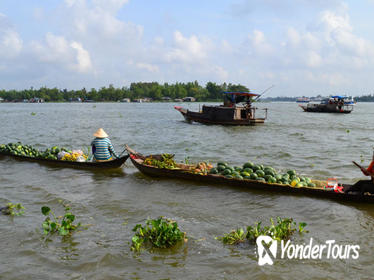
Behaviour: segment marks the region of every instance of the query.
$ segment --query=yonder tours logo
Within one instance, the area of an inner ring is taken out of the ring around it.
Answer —
[[[272,265],[277,257],[281,259],[298,259],[302,260],[309,259],[324,259],[322,258],[331,259],[359,259],[359,254],[360,246],[347,244],[344,245],[335,243],[335,240],[328,240],[323,244],[313,244],[313,238],[310,239],[308,244],[294,244],[289,240],[285,242],[284,240],[280,241],[280,256],[277,255],[278,251],[278,241],[269,236],[263,235],[257,238],[256,240],[258,259],[258,264],[261,266],[267,264]]]

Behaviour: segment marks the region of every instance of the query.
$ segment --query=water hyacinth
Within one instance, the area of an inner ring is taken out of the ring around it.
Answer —
[[[139,251],[143,245],[149,245],[156,248],[172,248],[179,242],[186,239],[186,234],[179,229],[177,223],[169,219],[162,217],[155,219],[148,219],[145,226],[138,224],[132,230],[136,233],[132,238],[131,250],[135,251]]]
[[[270,236],[274,239],[279,241],[284,240],[288,240],[296,232],[302,233],[305,232],[309,232],[304,229],[307,224],[303,222],[299,223],[297,228],[295,223],[292,218],[284,218],[276,217],[276,224],[272,218],[270,218],[271,225],[262,227],[262,222],[258,222],[253,226],[248,226],[245,234],[243,228],[239,228],[221,237],[215,238],[221,241],[225,244],[232,245],[237,244],[243,242],[247,240],[251,242],[255,242],[257,238],[262,235]]]

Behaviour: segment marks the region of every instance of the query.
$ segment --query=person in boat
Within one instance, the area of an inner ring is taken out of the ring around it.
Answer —
[[[343,104],[344,106],[344,100],[342,99],[341,98],[338,102],[338,109],[341,110],[342,110]]]
[[[373,153],[373,157],[371,162],[368,167],[369,168],[360,167],[360,169],[363,173],[364,175],[372,177],[371,178],[371,180],[361,180],[356,183],[345,192],[357,192],[361,194],[362,195],[367,192],[374,194],[374,151]]]
[[[118,158],[118,156],[115,152],[114,148],[108,135],[102,128],[100,128],[92,135],[96,138],[91,142],[93,157],[93,161],[95,161],[99,162],[111,160],[114,158]]]

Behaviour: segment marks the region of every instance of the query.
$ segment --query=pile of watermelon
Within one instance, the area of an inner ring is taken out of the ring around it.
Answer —
[[[233,178],[243,180],[254,180],[263,182],[290,185],[294,187],[315,187],[310,178],[298,175],[295,170],[289,170],[283,173],[281,172],[278,173],[274,168],[270,166],[258,165],[251,162],[247,162],[241,167],[236,166],[232,167],[227,164],[223,162],[219,162],[216,167],[210,169],[209,174],[219,174],[225,176],[226,178],[233,179]]]
[[[24,145],[20,142],[16,142],[18,143],[14,143],[4,144],[0,145],[0,152],[3,153],[14,155],[32,157],[46,159],[50,159],[57,160],[57,156],[59,152],[64,151],[70,153],[71,153],[71,151],[65,148],[63,148],[56,146],[47,149],[43,151],[40,151],[30,145]]]

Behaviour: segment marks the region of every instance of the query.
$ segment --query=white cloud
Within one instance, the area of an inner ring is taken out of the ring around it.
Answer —
[[[159,70],[158,66],[147,63],[140,63],[142,62],[136,64],[136,66],[137,68],[146,70],[150,72],[158,72]]]
[[[169,62],[177,62],[194,63],[202,59],[206,58],[207,55],[205,42],[200,41],[197,36],[193,35],[188,38],[183,36],[183,34],[179,31],[174,31],[174,42],[175,46],[171,51],[166,54],[166,60]]]
[[[271,45],[268,43],[266,41],[264,33],[258,30],[254,30],[253,33],[253,35],[250,35],[249,38],[252,42],[252,46],[256,53],[262,55],[268,55],[273,53],[274,51]]]
[[[12,30],[6,30],[4,31],[0,31],[0,55],[4,58],[12,58],[18,55],[21,51],[23,46],[23,42],[18,33]]]
[[[35,41],[31,43],[31,48],[34,53],[38,59],[42,62],[51,63],[79,72],[87,72],[92,70],[92,65],[90,57],[88,51],[83,48],[82,44],[75,41],[70,42],[62,36],[57,36],[51,33],[47,33],[45,37],[45,43]]]
[[[369,37],[365,37],[356,32],[350,20],[348,6],[328,0],[329,4],[321,0],[316,1],[302,0],[296,10],[301,12],[301,7],[308,7],[315,11],[302,14],[309,18],[287,17],[294,11],[286,11],[295,4],[289,0],[280,5],[279,1],[241,0],[247,8],[264,11],[273,6],[270,17],[262,13],[261,21],[255,12],[250,21],[237,18],[236,24],[246,24],[244,33],[227,32],[223,29],[208,36],[204,35],[204,29],[189,29],[187,25],[175,30],[177,21],[167,21],[172,27],[165,26],[164,22],[152,22],[152,29],[146,20],[129,21],[123,10],[134,6],[127,6],[128,0],[65,0],[54,15],[47,14],[46,6],[34,10],[34,19],[38,24],[50,22],[51,17],[56,17],[51,25],[45,24],[45,34],[36,33],[34,40],[26,39],[32,37],[34,33],[28,33],[27,37],[22,38],[15,28],[4,15],[0,15],[0,81],[7,83],[4,73],[17,73],[17,78],[21,68],[34,70],[26,73],[20,87],[39,86],[37,85],[79,87],[98,87],[110,84],[121,87],[124,80],[128,82],[139,81],[206,81],[242,83],[255,88],[265,88],[269,84],[276,84],[281,94],[281,83],[286,87],[285,94],[298,94],[300,86],[307,89],[346,86],[368,78],[374,69],[374,46]],[[251,5],[255,3],[261,6]],[[322,8],[327,10],[320,12]]]
[[[72,42],[70,45],[70,47],[76,50],[76,59],[77,63],[73,66],[77,68],[79,72],[87,72],[91,70],[92,66],[90,55],[87,50],[85,50],[81,44],[77,42]]]
[[[0,57],[4,59],[11,59],[19,55],[23,47],[23,41],[20,36],[9,22],[6,16],[0,13]]]
[[[306,59],[306,64],[310,67],[317,67],[321,65],[322,64],[322,60],[321,56],[317,53],[313,51],[309,51],[307,54]]]

